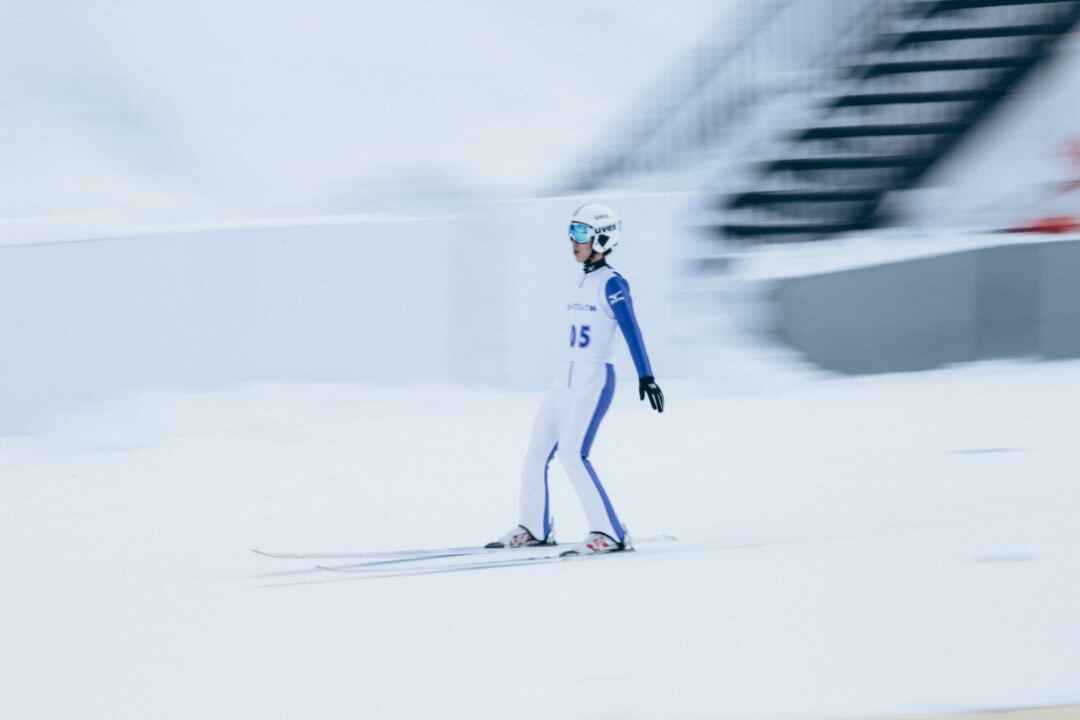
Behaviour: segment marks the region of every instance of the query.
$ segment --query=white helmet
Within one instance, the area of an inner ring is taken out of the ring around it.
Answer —
[[[577,208],[572,215],[570,222],[569,235],[571,240],[580,244],[591,243],[593,251],[603,254],[607,254],[618,244],[621,233],[622,221],[609,207],[596,203],[587,203]]]

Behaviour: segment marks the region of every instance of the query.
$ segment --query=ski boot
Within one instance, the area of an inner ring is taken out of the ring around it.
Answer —
[[[485,549],[494,549],[528,547],[547,546],[556,545],[553,528],[545,539],[539,540],[524,526],[518,525],[506,534],[494,541],[490,542],[485,545]]]
[[[587,536],[584,541],[560,553],[560,557],[566,557],[591,555],[615,552],[632,551],[633,547],[632,541],[629,535],[624,533],[624,542],[618,542],[605,533],[593,531]]]

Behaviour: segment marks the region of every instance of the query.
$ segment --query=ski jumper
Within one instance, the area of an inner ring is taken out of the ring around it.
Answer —
[[[621,330],[629,348],[639,377],[653,375],[634,312],[628,282],[604,262],[587,266],[567,305],[568,345],[566,360],[543,401],[535,420],[522,474],[519,515],[519,523],[539,539],[547,538],[551,530],[551,517],[548,472],[553,457],[557,454],[580,499],[591,531],[602,532],[619,542],[624,542],[625,531],[612,502],[589,459],[589,453],[599,427],[611,403],[615,388],[615,375],[611,359],[616,326]]]

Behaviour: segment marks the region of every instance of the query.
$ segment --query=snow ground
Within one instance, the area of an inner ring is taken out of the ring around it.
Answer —
[[[670,410],[660,417],[645,410],[624,382],[594,447],[593,459],[634,534],[676,533],[688,552],[464,574],[262,588],[258,576],[283,564],[251,555],[246,548],[345,550],[464,544],[488,539],[513,523],[518,467],[539,395],[447,386],[372,389],[356,385],[252,385],[196,394],[163,388],[70,415],[48,432],[0,440],[0,475],[5,479],[0,538],[9,555],[0,628],[3,717],[214,718],[274,717],[649,718],[863,717],[1080,701],[1080,568],[1074,413],[1080,399],[1080,363],[985,365],[918,374],[809,382],[741,397],[707,396],[692,382],[664,384]],[[563,541],[576,539],[585,529],[568,485],[554,465],[553,501]]]

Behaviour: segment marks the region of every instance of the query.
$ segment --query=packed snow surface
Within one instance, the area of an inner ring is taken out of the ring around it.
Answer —
[[[518,469],[539,395],[450,386],[380,388],[334,384],[251,385],[195,394],[163,388],[66,416],[49,431],[0,440],[0,540],[7,551],[0,671],[6,679],[0,715],[23,718],[634,718],[860,717],[1080,700],[1080,576],[1075,411],[1080,401],[1080,363],[985,365],[920,374],[814,381],[738,397],[708,395],[694,382],[664,383],[669,409],[657,416],[623,382],[591,456],[633,534],[673,533],[681,551],[437,576],[372,579],[338,574],[321,583],[275,587],[270,573],[303,564],[259,558],[247,550],[369,550],[466,544],[488,540],[514,525]],[[586,530],[571,490],[554,463],[553,504],[562,541],[577,540]]]

